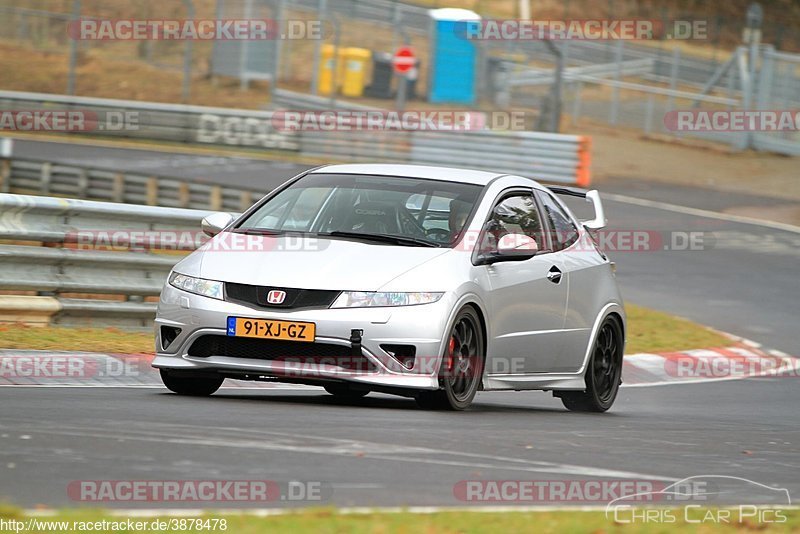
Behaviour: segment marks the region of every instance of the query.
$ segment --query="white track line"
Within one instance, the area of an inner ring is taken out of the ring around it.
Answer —
[[[729,214],[657,201],[648,200],[630,196],[610,193],[601,193],[601,198],[623,203],[653,208],[683,214],[726,221],[759,226],[800,234],[800,226],[744,216]]]
[[[315,454],[340,458],[344,457],[351,458],[353,451],[363,452],[364,457],[369,460],[414,463],[441,466],[454,466],[477,470],[508,471],[582,476],[596,478],[624,479],[677,482],[676,478],[644,473],[609,469],[573,464],[542,461],[488,454],[463,452],[425,447],[403,447],[403,452],[393,451],[389,454],[378,452],[389,448],[385,443],[329,438],[321,436],[279,432],[261,432],[259,436],[238,441],[219,436],[190,435],[185,432],[180,436],[150,433],[135,431],[116,433],[111,435],[80,427],[62,429],[49,427],[25,429],[28,433],[86,438],[94,438],[98,440],[123,439],[132,442],[150,443],[156,446],[170,446],[185,445],[194,447],[201,446],[221,449],[228,452],[244,449],[251,451],[276,451]],[[297,442],[308,439],[328,442],[325,446],[302,447],[284,442],[285,436]],[[273,436],[280,436],[279,440],[269,439]],[[237,430],[222,427],[218,430]]]
[[[736,380],[772,378],[780,378],[782,375],[770,375],[733,376],[714,378],[706,378],[683,380],[643,383],[638,383],[626,384],[624,383],[620,386],[627,389],[632,388],[657,387],[675,385],[682,385],[699,384],[721,382],[726,382]],[[786,378],[795,378],[790,376],[786,376]]]

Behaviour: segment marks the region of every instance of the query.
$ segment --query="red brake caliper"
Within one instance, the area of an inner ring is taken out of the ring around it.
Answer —
[[[447,368],[450,372],[453,368],[454,359],[455,343],[455,338],[451,337],[449,342],[448,349],[448,353]]]

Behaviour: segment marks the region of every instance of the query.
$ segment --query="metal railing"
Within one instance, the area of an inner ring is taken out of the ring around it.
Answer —
[[[642,76],[653,72],[655,61],[651,58],[647,58],[603,64],[568,67],[563,72],[564,81],[592,81],[596,79],[609,78],[617,75],[626,76]],[[553,69],[535,68],[533,69],[525,69],[513,72],[505,80],[509,87],[539,85],[551,85],[555,79]]]
[[[589,142],[587,137],[571,135],[559,135],[537,132],[486,133],[480,132],[347,132],[343,131],[332,137],[326,132],[304,132],[303,137],[303,154],[317,157],[321,156],[344,157],[359,161],[382,161],[403,162],[478,169],[528,176],[545,182],[574,183],[584,186],[589,184]]]
[[[468,167],[519,174],[544,181],[588,186],[589,172],[588,139],[581,136],[525,131],[498,131],[486,130],[471,132],[447,131],[352,131],[348,130],[292,131],[282,128],[279,112],[216,108],[32,93],[0,91],[0,109],[27,111],[38,109],[87,111],[100,114],[106,112],[138,112],[138,127],[111,132],[104,130],[84,131],[73,135],[114,135],[202,144],[268,148],[287,153],[326,157],[334,161],[391,161],[407,163]],[[131,195],[121,199],[128,202],[140,202],[147,197],[147,176],[131,180]],[[205,206],[173,202],[169,206]],[[117,200],[112,195],[94,198]],[[31,177],[28,185],[36,186],[35,179]]]
[[[276,88],[273,92],[273,97],[271,103],[271,107],[293,110],[329,110],[333,109],[360,110],[372,110],[379,109],[374,107],[356,104],[354,102],[338,100],[335,94],[328,96],[317,96],[310,94]]]
[[[278,130],[273,123],[273,111],[263,111],[123,100],[11,91],[0,91],[0,107],[3,111],[22,112],[34,110],[75,111],[83,113],[85,128],[74,135],[94,135],[175,142],[264,148],[296,153],[300,147],[295,132]]]
[[[771,48],[767,48],[762,55],[761,75],[758,85],[755,89],[755,104],[758,109],[772,109],[797,110],[800,106],[800,54],[792,54],[776,51]],[[754,133],[752,145],[759,150],[766,150],[792,156],[800,156],[800,132],[794,130]]]
[[[209,209],[215,211],[243,211],[268,192],[225,187],[219,185],[199,183],[185,179],[125,172],[112,170],[61,164],[53,162],[13,158],[9,160],[0,160],[0,193],[49,195],[125,203],[201,209]]]
[[[51,320],[58,324],[93,324],[150,327],[157,304],[145,300],[157,296],[171,268],[188,251],[205,241],[200,230],[200,221],[209,211],[110,203],[36,196],[0,194],[0,292],[7,294],[23,292],[28,296],[47,296],[58,300],[58,311]]]
[[[349,21],[342,28],[341,40],[374,50],[394,50],[409,34],[425,49],[433,47],[429,39],[430,17],[428,7],[392,0],[218,0],[211,2],[195,2],[197,19],[224,18],[233,19],[250,18],[331,20],[334,16]],[[655,8],[652,2],[610,2],[595,6],[587,12],[583,3],[563,2],[562,20],[566,21],[589,18],[655,20],[666,26],[674,20],[707,20],[708,30],[704,45],[712,54],[686,59],[679,75],[681,84],[704,83],[719,64],[719,58],[731,51],[732,37],[740,35],[744,22],[740,16],[731,16],[732,10],[721,2],[714,8],[687,11],[674,2]],[[26,7],[24,0],[7,1],[0,8],[0,36],[6,41],[66,55],[71,47],[65,26],[70,19],[101,17],[84,2],[84,11],[52,12]],[[83,40],[80,48],[113,48],[115,57],[143,60],[160,68],[179,69],[186,57],[194,58],[191,74],[195,84],[199,75],[208,75],[207,66],[212,63],[217,45],[238,47],[236,43],[220,41],[213,47],[190,48],[188,41],[156,40],[142,43],[99,40]],[[302,50],[290,40],[249,43],[250,52],[242,54],[224,54],[213,70],[226,66],[238,75],[252,75],[253,66],[270,73],[277,69],[287,79],[308,81],[311,47]],[[763,30],[764,42],[774,43],[777,48],[798,49],[799,40],[796,26],[783,8],[769,8]],[[614,56],[614,43],[610,41],[587,41],[570,41],[568,53],[571,64],[591,64],[609,62]],[[648,57],[656,60],[654,76],[665,78],[670,76],[669,54],[662,50],[671,42],[665,39],[654,43],[633,43],[626,49],[626,59]],[[547,48],[541,40],[521,40],[514,41],[488,41],[482,44],[487,56],[499,51],[547,60]],[[465,2],[488,19],[505,18],[513,14],[497,15],[508,9],[489,2]],[[193,18],[185,7],[171,16]],[[137,12],[132,8],[120,18],[136,18]],[[432,7],[439,7],[443,2],[425,2]],[[302,53],[305,61],[290,61]],[[80,6],[80,2],[68,2],[74,6]],[[281,62],[275,66],[275,57]]]
[[[670,58],[661,61],[670,65],[669,76],[636,74],[623,68],[626,63],[635,66],[638,60],[616,62],[620,69],[609,76],[565,75],[565,96],[563,107],[569,113],[571,124],[575,127],[584,118],[609,124],[639,129],[647,135],[653,134],[681,138],[695,138],[728,144],[735,150],[750,148],[792,156],[800,155],[800,136],[794,127],[778,131],[748,131],[742,128],[727,130],[669,130],[664,119],[672,112],[695,109],[707,112],[722,111],[795,111],[800,105],[800,55],[778,52],[769,44],[752,48],[739,46],[726,63],[720,66],[702,83],[686,83],[679,74],[686,69],[685,60],[676,46]],[[509,100],[518,104],[536,102],[542,98],[537,83],[513,85]],[[630,46],[619,40],[619,58],[625,57],[621,52]],[[755,51],[755,61],[749,56]]]

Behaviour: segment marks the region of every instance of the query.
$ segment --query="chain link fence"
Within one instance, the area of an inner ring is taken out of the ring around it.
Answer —
[[[399,44],[411,43],[422,63],[415,93],[422,100],[426,92],[426,68],[429,61],[431,25],[429,9],[453,4],[433,0],[421,6],[390,0],[190,0],[168,3],[145,1],[129,4],[100,0],[25,3],[15,0],[0,0],[0,44],[24,54],[30,49],[60,56],[67,63],[72,52],[75,59],[71,71],[80,66],[84,55],[92,52],[116,61],[135,61],[183,75],[183,101],[191,100],[193,82],[229,77],[245,87],[252,81],[268,81],[273,102],[291,106],[284,94],[315,92],[314,78],[319,69],[322,44],[366,48],[375,54],[392,52]],[[638,129],[647,134],[686,135],[666,130],[663,119],[670,111],[689,108],[733,110],[749,105],[761,109],[787,109],[798,106],[798,56],[779,49],[800,50],[800,32],[794,31],[795,20],[768,6],[762,28],[762,41],[772,45],[761,48],[750,102],[746,102],[741,67],[725,68],[742,53],[737,45],[741,38],[743,18],[730,16],[731,8],[706,4],[693,11],[611,0],[594,5],[590,14],[578,0],[565,0],[558,5],[545,2],[533,14],[534,18],[639,18],[664,21],[703,19],[707,24],[706,42],[687,47],[664,39],[650,42],[612,41],[560,41],[556,47],[540,40],[478,40],[477,84],[483,109],[524,109],[547,119],[556,107],[569,117],[560,124],[578,125],[584,120]],[[262,18],[304,21],[317,20],[322,22],[322,39],[251,41],[186,41],[164,40],[112,41],[71,39],[64,27],[75,18],[200,19]],[[728,132],[690,134],[742,148],[748,146],[795,154],[797,141],[794,133],[757,134],[742,141],[743,136]],[[516,2],[475,1],[462,3],[478,11],[514,17]],[[560,54],[564,75],[560,98],[552,91]],[[363,104],[391,108],[393,102],[343,100],[330,107]],[[535,129],[552,129],[552,121],[538,120]],[[258,104],[267,106],[270,95],[265,91]],[[75,87],[74,75],[64,93]],[[77,94],[81,93],[81,79],[77,79]],[[94,96],[117,97],[93,91]]]

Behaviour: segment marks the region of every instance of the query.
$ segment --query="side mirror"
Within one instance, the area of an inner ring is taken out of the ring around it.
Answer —
[[[496,251],[482,254],[478,258],[477,264],[489,264],[507,261],[523,261],[532,258],[538,253],[539,249],[538,245],[532,237],[522,234],[506,234],[499,239]]]
[[[498,253],[501,257],[508,258],[516,258],[527,259],[534,256],[538,251],[538,245],[532,237],[522,234],[506,234],[498,241]]]
[[[216,212],[204,217],[201,222],[201,228],[204,233],[210,237],[213,237],[218,234],[234,221],[234,217],[230,213],[222,212]]]

